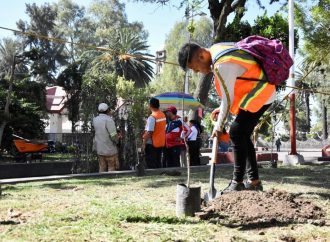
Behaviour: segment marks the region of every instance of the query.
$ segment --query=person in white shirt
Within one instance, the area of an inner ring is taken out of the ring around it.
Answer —
[[[111,111],[106,103],[100,103],[98,109],[99,115],[93,119],[93,126],[95,131],[94,142],[94,147],[98,155],[99,159],[99,172],[115,171],[119,169],[119,163],[117,146],[116,145],[118,141],[118,137],[116,127],[114,122],[110,115]]]
[[[198,136],[200,131],[198,129],[197,122],[194,120],[190,120],[189,122],[189,126],[191,131],[187,139],[188,140],[187,143],[189,148],[190,164],[191,165],[193,166],[200,165],[200,158],[199,156],[200,152],[200,148],[199,143],[197,139]]]

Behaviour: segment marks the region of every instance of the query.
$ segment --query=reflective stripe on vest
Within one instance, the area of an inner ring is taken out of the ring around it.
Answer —
[[[230,112],[235,115],[239,113],[239,108],[251,112],[256,112],[266,103],[273,93],[275,89],[275,86],[268,83],[266,80],[264,73],[262,69],[256,61],[253,56],[241,50],[234,50],[227,53],[219,56],[219,53],[231,48],[233,46],[229,46],[213,45],[210,50],[212,58],[215,62],[215,64],[228,63],[235,63],[240,65],[247,69],[245,73],[240,77],[247,78],[257,79],[261,80],[260,82],[256,81],[242,80],[237,78],[234,88],[234,99],[230,108]],[[220,87],[221,83],[215,75],[214,77],[215,87],[217,92],[220,97],[222,97],[222,95]],[[217,55],[218,59],[214,59]]]
[[[154,130],[152,134],[152,142],[153,146],[157,148],[166,146],[165,145],[165,136],[166,122],[166,118],[164,113],[158,110],[159,111],[153,112],[152,111],[152,115],[155,119],[155,125]]]

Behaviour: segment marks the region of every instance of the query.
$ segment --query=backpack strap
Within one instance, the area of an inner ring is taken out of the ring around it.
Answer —
[[[264,80],[255,78],[239,77],[235,78],[241,80],[253,81],[264,82],[266,82],[270,84],[268,80]]]
[[[215,64],[218,59],[226,54],[227,54],[234,51],[238,50],[238,48],[234,47],[232,48],[226,49],[217,53],[212,59],[212,63]]]

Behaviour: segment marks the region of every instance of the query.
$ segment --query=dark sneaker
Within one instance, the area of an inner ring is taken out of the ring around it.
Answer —
[[[245,181],[244,184],[246,190],[252,190],[259,191],[263,191],[263,187],[261,182],[260,182],[255,185],[251,185],[253,184],[247,181]]]
[[[245,190],[244,182],[243,184],[242,182],[240,183],[233,180],[229,183],[229,185],[225,189],[221,191],[221,194],[232,192]]]

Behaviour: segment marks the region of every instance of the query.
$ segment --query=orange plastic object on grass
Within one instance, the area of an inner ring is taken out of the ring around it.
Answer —
[[[48,146],[47,144],[39,143],[41,144],[28,142],[23,140],[16,139],[14,140],[13,140],[15,145],[17,149],[20,153],[37,152],[39,152],[47,150]]]

